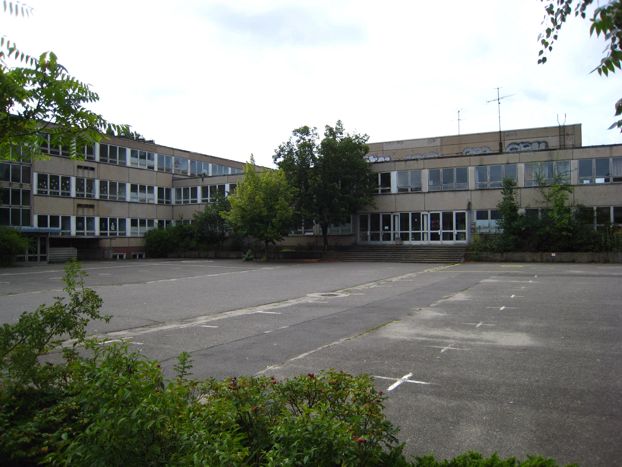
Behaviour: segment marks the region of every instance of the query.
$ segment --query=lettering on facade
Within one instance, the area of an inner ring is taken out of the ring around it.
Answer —
[[[468,147],[464,148],[463,153],[463,155],[474,155],[487,154],[492,152],[490,148],[487,146],[484,146],[480,147]]]
[[[429,152],[427,153],[421,153],[410,155],[404,157],[404,160],[416,160],[439,157],[439,153],[437,152]]]
[[[549,148],[548,141],[524,141],[522,142],[516,142],[510,143],[506,145],[506,152],[516,152],[538,150],[544,150]]]
[[[382,162],[386,162],[391,161],[391,156],[370,154],[364,157],[370,163]]]

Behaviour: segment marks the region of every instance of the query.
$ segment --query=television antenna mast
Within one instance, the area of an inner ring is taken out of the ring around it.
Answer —
[[[458,131],[458,135],[460,135],[460,130],[461,114],[461,110],[460,108],[457,112],[457,117]]]
[[[497,98],[487,101],[487,103],[495,102],[496,101],[498,105],[498,120],[499,142],[499,153],[503,152],[502,132],[501,125],[501,100],[510,97],[515,94],[500,96],[500,89],[501,88],[497,87]]]

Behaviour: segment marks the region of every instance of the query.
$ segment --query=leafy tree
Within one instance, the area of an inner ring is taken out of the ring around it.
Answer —
[[[286,173],[288,182],[292,185],[296,196],[295,206],[298,219],[312,219],[321,226],[324,248],[328,248],[328,229],[331,224],[340,224],[349,221],[352,214],[372,202],[371,168],[364,157],[368,153],[367,135],[351,134],[345,133],[342,122],[338,121],[334,127],[326,125],[323,139],[318,143],[317,131],[306,126],[294,130],[292,139],[278,147],[273,158],[274,162]]]
[[[250,162],[245,165],[243,180],[239,183],[234,194],[229,196],[231,210],[227,212],[221,211],[223,217],[236,232],[243,236],[251,236],[264,243],[266,258],[268,254],[268,246],[283,238],[288,232],[291,225],[294,211],[291,205],[293,198],[292,191],[286,179],[286,175],[282,170],[257,172],[252,157]]]
[[[499,247],[502,251],[511,251],[517,248],[520,241],[521,219],[518,202],[516,198],[516,182],[512,179],[504,179],[501,193],[502,198],[497,207],[500,215],[499,226],[502,230],[501,241]]]
[[[622,58],[622,0],[609,0],[595,8],[590,19],[590,35],[595,35],[604,38],[608,45],[604,55],[599,64],[591,71],[597,71],[599,75],[607,76],[621,68]],[[548,53],[552,51],[554,43],[558,40],[560,30],[564,24],[572,15],[586,19],[588,8],[594,4],[594,0],[540,0],[546,4],[545,10],[546,14],[545,19],[546,29],[538,36],[542,47],[539,53],[538,63],[546,63]],[[615,103],[615,116],[622,116],[622,98]],[[614,122],[610,128],[622,128],[622,119]]]
[[[211,245],[217,244],[220,248],[228,234],[230,229],[222,213],[230,212],[231,206],[227,197],[219,193],[211,202],[207,204],[202,212],[194,213],[192,225],[195,231],[195,236],[198,244]]]
[[[51,52],[42,53],[37,59],[19,50],[15,44],[3,36],[0,40],[0,159],[28,159],[41,155],[41,145],[46,134],[50,136],[52,144],[67,147],[71,156],[75,157],[79,152],[76,148],[100,140],[102,132],[128,133],[130,128],[126,125],[118,125],[107,122],[102,116],[90,110],[85,106],[99,100],[99,96],[86,84],[81,82],[69,74],[66,68],[59,63],[55,54]],[[7,0],[4,4],[4,12],[13,15],[29,15],[32,9]],[[10,66],[8,61],[17,62],[26,66]]]
[[[29,242],[16,230],[8,227],[0,227],[0,265],[5,266],[13,264],[16,255],[25,252]]]

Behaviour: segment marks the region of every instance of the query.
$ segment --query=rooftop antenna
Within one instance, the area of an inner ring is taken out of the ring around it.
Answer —
[[[460,113],[461,115],[461,110],[460,108],[457,112],[457,117],[458,131],[458,135],[460,135],[460,124],[461,120]]]
[[[498,105],[498,122],[499,130],[498,128],[499,134],[499,153],[503,152],[502,132],[501,127],[501,100],[512,96],[513,94],[510,95],[500,96],[500,88],[498,87],[496,88],[497,92],[497,97],[496,99],[488,100],[487,103],[495,102],[496,101]]]
[[[562,148],[562,149],[566,147],[565,129],[566,123],[566,114],[564,114],[564,116],[563,123],[560,123],[560,118],[558,113],[557,115],[558,130],[559,134],[558,133],[559,141],[559,147]]]

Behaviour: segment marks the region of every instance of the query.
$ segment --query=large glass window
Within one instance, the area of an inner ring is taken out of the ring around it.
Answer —
[[[168,155],[158,154],[158,170],[163,172],[172,173],[173,171],[173,157]]]
[[[564,160],[566,161],[549,161],[530,163],[525,164],[525,186],[529,187],[545,185],[550,185],[556,183],[570,183],[570,161]]]
[[[155,191],[153,186],[149,186],[136,184],[130,184],[130,202],[151,203],[155,203]]]
[[[76,216],[76,236],[95,236],[95,217],[87,216]]]
[[[175,204],[191,204],[198,203],[198,187],[177,187],[175,190]]]
[[[100,236],[123,236],[127,235],[126,228],[126,218],[105,218],[100,218]]]
[[[177,174],[188,175],[189,167],[189,160],[185,158],[176,156],[174,158],[174,173]]]
[[[162,187],[158,187],[157,189],[158,193],[158,204],[171,204],[172,202],[171,188]]]
[[[468,188],[468,172],[467,167],[455,167],[457,168],[429,169],[428,186],[428,191],[462,190]]]
[[[76,177],[76,197],[85,198],[95,198],[95,180],[86,178]]]
[[[100,144],[100,157],[99,161],[101,162],[125,166],[127,163],[127,149],[124,147],[120,147],[112,145],[106,144]]]
[[[154,169],[155,165],[155,157],[154,153],[146,151],[132,149],[130,155],[130,166],[137,167],[149,169]]]
[[[397,171],[397,188],[398,192],[417,192],[421,191],[421,170],[415,169],[417,170],[401,171]]]
[[[126,184],[122,182],[107,181],[99,180],[100,192],[100,199],[113,200],[124,201],[126,198]]]
[[[495,165],[479,166],[475,167],[475,181],[476,189],[482,189],[501,188],[503,184],[503,179],[508,178],[517,181],[517,173],[516,164],[504,164],[502,165]]]
[[[616,157],[614,158],[605,158],[583,159],[579,159],[579,184],[599,184],[617,182],[622,182],[622,157]]]

